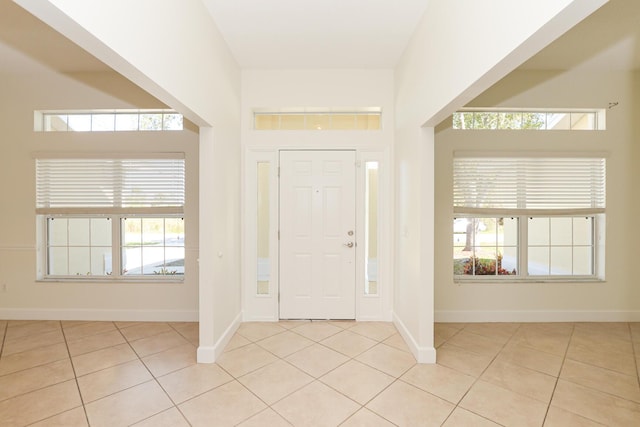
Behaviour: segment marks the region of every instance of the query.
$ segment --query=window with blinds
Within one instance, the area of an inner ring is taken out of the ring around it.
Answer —
[[[539,155],[528,157],[485,157],[458,153],[453,162],[453,223],[454,275],[459,279],[485,280],[492,278],[523,280],[576,280],[603,279],[604,227],[606,203],[606,160],[604,156],[582,157],[546,157]]]
[[[454,186],[453,190],[454,212],[479,213],[497,213],[507,211],[511,213],[603,213],[605,208],[605,158],[530,158],[456,157],[454,161]]]
[[[143,156],[128,155],[94,158],[78,155],[36,154],[36,212],[41,220],[43,244],[39,244],[41,264],[40,279],[127,280],[182,281],[185,273],[185,238],[184,217],[185,195],[185,161],[182,153],[167,153]]]
[[[169,158],[36,158],[36,212],[40,214],[61,212],[86,213],[98,212],[103,213],[118,212],[141,213],[159,212],[170,213],[182,213],[185,200],[185,169],[184,158]]]

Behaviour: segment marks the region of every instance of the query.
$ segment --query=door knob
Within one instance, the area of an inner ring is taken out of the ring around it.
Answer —
[[[349,243],[344,243],[344,246],[351,248],[355,245],[354,244],[353,242],[347,242]]]

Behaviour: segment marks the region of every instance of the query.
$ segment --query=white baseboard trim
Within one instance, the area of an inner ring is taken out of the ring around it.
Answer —
[[[95,309],[49,309],[27,308],[23,309],[13,308],[0,308],[0,319],[9,320],[70,320],[93,321],[147,321],[198,322],[198,310],[133,310]]]
[[[394,312],[393,317],[393,322],[408,346],[418,363],[429,364],[436,364],[436,351],[434,347],[423,347],[419,346],[412,335],[398,316]]]
[[[538,322],[640,322],[640,311],[573,311],[569,310],[567,311],[435,311],[434,316],[435,322],[450,323],[468,323],[491,322],[515,322],[519,323]]]
[[[199,346],[197,352],[197,363],[214,363],[220,356],[242,322],[243,313],[241,311],[223,333],[216,343],[212,346]]]

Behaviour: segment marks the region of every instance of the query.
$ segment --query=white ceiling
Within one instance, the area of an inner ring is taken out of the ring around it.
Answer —
[[[207,6],[241,67],[252,68],[394,68],[425,9],[427,0],[203,0]],[[523,65],[527,69],[568,69],[578,67],[600,70],[640,70],[640,0],[611,0],[607,4]],[[9,0],[0,0],[0,71],[25,73],[42,71],[43,67],[65,73],[104,70],[108,68],[95,58]]]
[[[429,0],[203,0],[240,66],[246,68],[392,68],[396,65],[424,12]]]

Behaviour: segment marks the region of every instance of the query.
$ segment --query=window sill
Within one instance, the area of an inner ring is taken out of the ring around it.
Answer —
[[[479,284],[489,285],[508,284],[529,284],[562,283],[576,284],[589,283],[606,283],[605,279],[594,277],[566,278],[538,278],[534,279],[530,278],[522,278],[518,279],[505,277],[497,279],[493,278],[454,278],[454,283],[459,285],[470,284],[476,285]]]
[[[155,284],[153,285],[162,284],[184,284],[184,277],[178,278],[108,278],[86,277],[82,277],[78,278],[74,277],[60,277],[58,278],[41,278],[36,280],[36,283],[65,283],[69,284],[74,283],[112,284]]]

